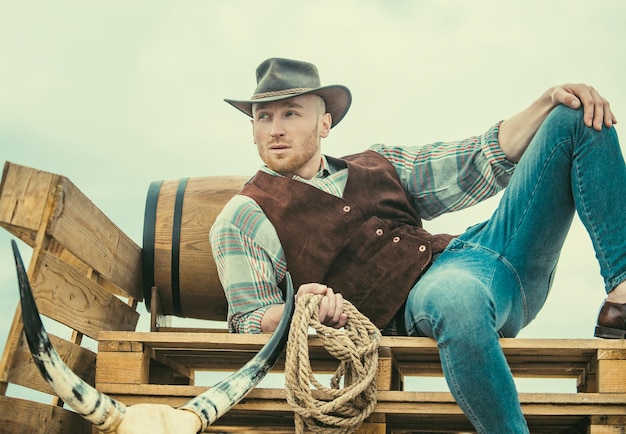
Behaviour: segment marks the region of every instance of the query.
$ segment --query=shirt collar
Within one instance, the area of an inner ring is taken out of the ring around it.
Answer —
[[[322,155],[321,158],[320,169],[318,173],[317,172],[316,177],[321,178],[325,178],[331,174],[331,169],[325,155]]]

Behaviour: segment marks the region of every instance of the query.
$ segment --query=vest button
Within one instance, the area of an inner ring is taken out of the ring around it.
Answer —
[[[421,252],[425,252],[427,248],[425,245],[420,245],[418,249],[420,253]]]
[[[397,237],[394,237],[392,241],[394,242],[392,243],[398,243],[400,241],[400,237],[396,236]]]
[[[382,236],[384,232],[383,233],[383,229],[379,228],[378,228],[375,233],[376,233],[376,235],[380,237],[381,236]]]
[[[351,207],[347,205],[343,207],[343,211],[346,213],[350,212],[351,211]]]

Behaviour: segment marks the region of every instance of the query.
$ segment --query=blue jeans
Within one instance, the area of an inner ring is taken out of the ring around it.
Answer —
[[[581,111],[559,106],[545,120],[520,161],[496,211],[488,221],[472,227],[451,243],[413,288],[408,296],[405,313],[406,327],[410,335],[428,336],[436,339],[446,380],[455,399],[479,433],[527,433],[528,429],[521,410],[513,378],[498,341],[499,337],[513,337],[536,316],[546,300],[560,253],[575,212],[577,212],[591,237],[605,283],[607,292],[626,279],[626,230],[623,221],[626,214],[626,169],[614,127],[597,131],[584,125]]]

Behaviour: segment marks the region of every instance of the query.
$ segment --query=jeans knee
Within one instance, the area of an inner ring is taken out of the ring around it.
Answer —
[[[495,327],[493,302],[485,285],[473,276],[469,275],[458,275],[452,278],[449,276],[438,285],[428,287],[424,289],[419,298],[421,315],[417,318],[421,325],[415,324],[420,330],[429,329],[435,339],[444,333],[449,339],[454,335],[462,336],[466,334],[474,334],[479,330],[485,330]],[[429,324],[424,324],[425,320]]]
[[[557,106],[552,110],[544,122],[549,123],[554,123],[560,126],[566,126],[569,124],[570,128],[574,128],[584,124],[584,111],[582,108],[578,109],[573,109],[561,104]]]
[[[589,133],[597,135],[597,137],[608,136],[601,139],[602,140],[610,140],[617,137],[615,132],[615,128],[608,128],[604,125],[600,131],[586,125],[584,119],[584,108],[572,109],[562,104],[555,107],[550,113],[544,122],[550,129],[560,128],[571,132],[574,137],[582,138],[584,133]]]
[[[573,158],[580,154],[601,144],[603,152],[611,152],[619,156],[621,152],[615,129],[604,127],[599,131],[585,125],[584,118],[584,111],[582,108],[575,110],[563,105],[557,105],[550,113],[543,123],[536,136],[542,144],[541,146],[556,147],[560,147],[565,144],[568,154]],[[607,154],[606,158],[610,158]]]

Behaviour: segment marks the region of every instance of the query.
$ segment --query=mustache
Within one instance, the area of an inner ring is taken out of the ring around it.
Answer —
[[[267,147],[270,147],[278,145],[291,145],[292,142],[290,140],[282,138],[278,138],[274,139],[270,139],[266,144]]]

